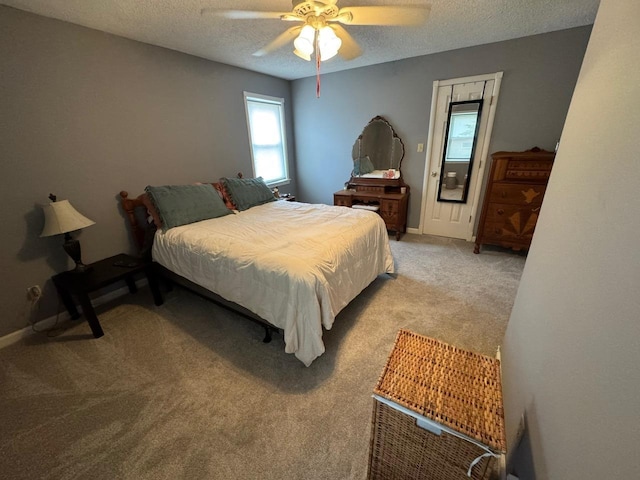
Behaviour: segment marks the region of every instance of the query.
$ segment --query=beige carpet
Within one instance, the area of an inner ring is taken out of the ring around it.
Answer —
[[[0,478],[111,479],[363,479],[366,475],[373,389],[399,329],[406,328],[476,352],[493,355],[501,342],[525,260],[524,256],[488,248],[474,256],[471,243],[410,234],[392,243],[398,277],[381,276],[339,315],[332,330],[324,333],[326,352],[308,368],[285,352],[281,334],[269,344],[262,344],[262,327],[184,290],[176,289],[168,294],[164,305],[156,308],[147,289],[124,297],[97,309],[106,336],[93,340],[86,322],[69,322],[56,338],[34,335],[23,342],[0,350],[1,379],[0,406]]]

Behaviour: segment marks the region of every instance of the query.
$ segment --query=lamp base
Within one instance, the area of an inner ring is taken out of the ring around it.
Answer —
[[[71,272],[78,273],[85,273],[91,270],[92,266],[88,266],[83,263],[81,257],[81,249],[80,242],[77,240],[72,238],[69,233],[65,233],[65,242],[63,245],[63,247],[66,252],[74,261],[76,265],[75,269],[71,270]]]

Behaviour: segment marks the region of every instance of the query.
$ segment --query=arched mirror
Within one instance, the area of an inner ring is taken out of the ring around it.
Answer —
[[[387,120],[380,116],[376,116],[366,125],[362,133],[355,142],[352,149],[352,156],[354,164],[352,174],[352,182],[356,179],[374,178],[378,179],[399,180],[401,176],[401,163],[404,156],[404,147],[403,143]]]
[[[443,154],[438,195],[438,201],[445,202],[466,203],[468,190],[476,147],[482,109],[483,99],[477,100],[454,102],[450,103]]]

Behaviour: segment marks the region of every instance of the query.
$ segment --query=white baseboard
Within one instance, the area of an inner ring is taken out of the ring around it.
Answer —
[[[421,232],[419,228],[416,228],[408,227],[406,230],[407,233],[414,234],[421,234]],[[468,240],[467,241],[471,242],[475,242],[476,238],[476,236],[474,235]]]
[[[33,329],[31,325],[1,337],[0,338],[0,349],[12,345],[29,336],[36,333]],[[93,306],[96,307],[111,301],[117,298],[125,295],[129,293],[129,288],[125,286],[106,293],[91,300]],[[65,310],[56,315],[54,315],[39,321],[35,325],[40,330],[45,330],[54,326],[57,322],[61,322],[69,320],[71,315]],[[148,283],[146,278],[142,278],[136,281],[136,286],[139,288],[145,287]],[[82,308],[78,305],[77,307],[79,312],[82,313]]]

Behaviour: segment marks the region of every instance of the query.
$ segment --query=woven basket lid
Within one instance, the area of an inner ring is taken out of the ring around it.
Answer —
[[[505,453],[506,449],[500,366],[497,359],[464,350],[425,336],[402,329],[399,333],[386,365],[374,390],[375,394],[394,402],[455,431],[478,441],[495,452]]]

